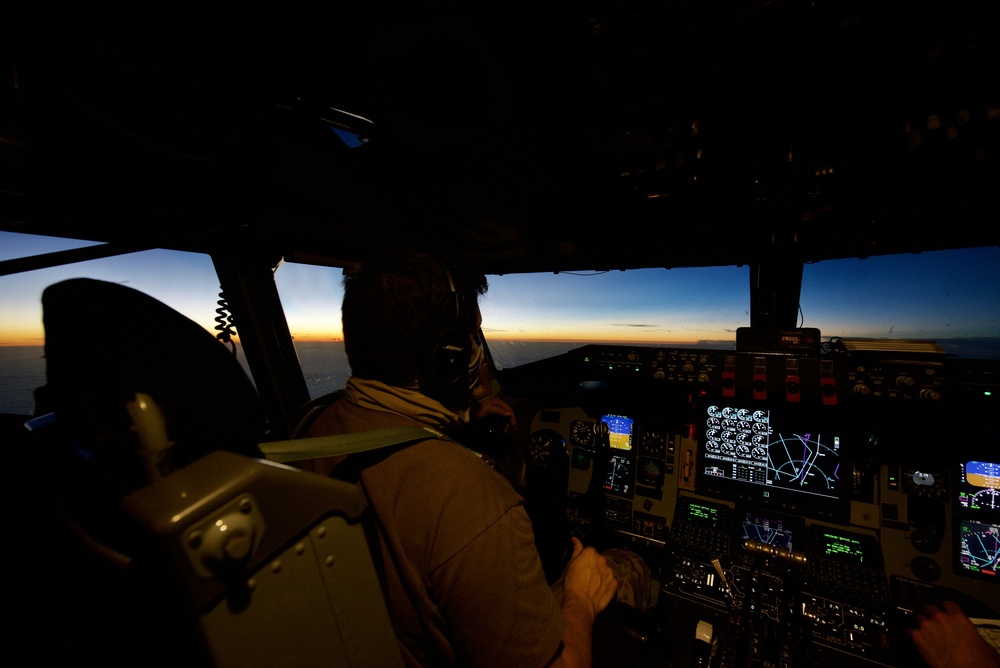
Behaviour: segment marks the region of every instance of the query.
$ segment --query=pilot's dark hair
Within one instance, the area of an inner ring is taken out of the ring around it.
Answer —
[[[342,319],[345,348],[352,374],[359,378],[379,381],[396,387],[411,387],[417,381],[421,392],[451,407],[465,407],[471,399],[468,376],[470,338],[477,330],[477,301],[488,289],[487,277],[469,262],[425,248],[406,247],[383,250],[365,259],[356,270],[345,274]]]

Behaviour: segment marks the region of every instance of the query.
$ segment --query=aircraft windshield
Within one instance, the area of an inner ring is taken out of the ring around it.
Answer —
[[[0,413],[31,415],[34,409],[34,390],[45,384],[44,335],[42,320],[41,295],[46,286],[71,278],[83,277],[124,284],[149,295],[173,308],[215,334],[216,319],[220,288],[212,260],[208,255],[166,250],[151,250],[0,276]],[[92,246],[93,242],[0,232],[0,261]],[[122,313],[120,321],[121,336],[143,338],[145,323],[133,319],[129,313]]]
[[[490,290],[481,302],[484,333],[496,365],[502,369],[533,362],[590,343],[628,343],[651,346],[732,348],[737,328],[749,326],[749,268],[737,267],[652,269],[604,272],[575,272],[489,276]],[[819,328],[823,338],[934,339],[950,356],[1000,359],[1000,249],[989,247],[820,262],[804,266],[798,326]],[[168,251],[149,251],[0,277],[0,412],[29,414],[33,407],[32,390],[44,383],[40,297],[45,286],[75,275],[126,283],[174,307],[215,334],[219,285],[209,256]],[[341,269],[282,262],[274,276],[309,390],[313,398],[342,387],[349,375],[340,332]],[[89,245],[80,242],[4,233],[0,260]],[[142,326],[122,314],[122,334],[142,336]]]
[[[800,300],[800,326],[818,328],[823,338],[925,339],[937,342],[946,354],[958,357],[1000,359],[1000,247],[985,247],[855,259],[832,260],[805,265]]]

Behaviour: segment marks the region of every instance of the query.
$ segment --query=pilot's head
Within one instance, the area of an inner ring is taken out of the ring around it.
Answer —
[[[414,389],[459,412],[469,406],[479,379],[483,351],[479,340],[480,316],[477,299],[489,288],[485,276],[471,264],[430,251],[403,248],[384,251],[368,258],[356,271],[345,275],[342,320],[346,353],[354,376],[398,387]]]

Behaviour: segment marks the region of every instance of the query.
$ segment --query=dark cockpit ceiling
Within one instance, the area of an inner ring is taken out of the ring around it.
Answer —
[[[76,4],[47,10],[39,2],[9,22],[18,46],[1,93],[6,119],[0,128],[0,229],[148,246],[210,251],[239,246],[292,260],[339,265],[391,240],[426,239],[475,258],[488,273],[742,264],[816,260],[1000,243],[1000,8],[988,2],[856,2],[825,0],[520,2],[500,3],[275,3],[269,7],[212,3],[124,3],[114,8]]]

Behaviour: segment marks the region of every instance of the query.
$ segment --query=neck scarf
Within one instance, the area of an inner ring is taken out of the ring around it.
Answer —
[[[397,414],[410,418],[420,423],[436,428],[446,428],[467,423],[469,419],[469,410],[459,413],[454,413],[437,401],[415,390],[391,386],[379,381],[349,377],[345,390],[345,399],[363,408]]]

